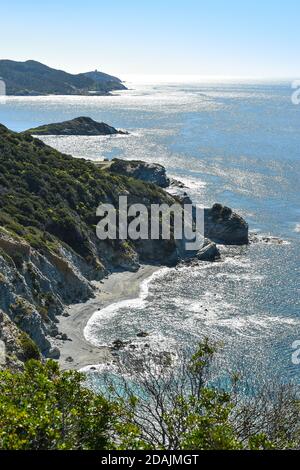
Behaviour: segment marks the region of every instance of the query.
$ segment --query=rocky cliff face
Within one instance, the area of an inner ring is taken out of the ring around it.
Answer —
[[[220,204],[215,204],[211,209],[205,209],[205,236],[215,242],[220,244],[231,245],[243,245],[249,243],[248,229],[248,225],[245,220],[231,209]]]
[[[51,343],[47,337],[54,337],[58,332],[56,324],[56,316],[62,313],[65,304],[73,302],[86,300],[93,295],[93,290],[88,280],[84,276],[83,261],[61,246],[56,254],[49,251],[40,252],[32,247],[25,241],[0,228],[0,307],[9,317],[19,329],[27,333],[38,346],[43,355],[47,356],[51,355]]]
[[[128,161],[117,159],[113,159],[110,168],[111,172],[118,174],[124,175],[138,179],[146,182],[155,184],[162,188],[167,188],[170,183],[170,179],[167,177],[165,168],[162,165],[153,163],[151,164],[141,161],[134,160]]]

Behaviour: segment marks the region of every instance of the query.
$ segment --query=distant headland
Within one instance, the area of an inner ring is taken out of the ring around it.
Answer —
[[[52,95],[107,95],[112,91],[123,90],[127,89],[119,78],[100,72],[96,70],[91,72],[76,74],[71,74],[61,70],[56,70],[34,60],[30,60],[23,62],[18,62],[10,60],[0,60],[0,75],[5,82],[7,95],[27,96]]]

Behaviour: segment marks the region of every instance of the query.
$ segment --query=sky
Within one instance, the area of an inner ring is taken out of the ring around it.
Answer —
[[[300,44],[300,0],[105,0],[54,0],[42,2],[38,0],[0,0],[0,58],[24,61],[28,59],[34,59],[53,67],[75,73],[98,69],[121,77],[133,75],[188,75],[227,77],[278,78],[300,78],[299,48]]]

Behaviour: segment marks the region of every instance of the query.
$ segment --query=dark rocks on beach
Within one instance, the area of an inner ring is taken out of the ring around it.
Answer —
[[[69,355],[66,359],[66,362],[72,362],[75,360],[70,356]]]
[[[142,331],[138,333],[137,334],[136,336],[141,338],[145,338],[145,337],[149,336],[149,333]]]
[[[228,245],[243,245],[249,243],[248,225],[245,220],[231,209],[220,204],[214,204],[212,208],[208,209],[205,209],[204,217],[205,227],[205,237],[215,242],[216,243]]]
[[[166,174],[166,169],[162,165],[154,163],[149,163],[137,160],[133,160],[129,161],[117,159],[113,159],[110,168],[111,172],[142,180],[146,182],[155,184],[162,188],[166,188],[170,185],[170,181]]]
[[[207,261],[211,262],[220,259],[220,252],[215,243],[210,240],[205,240],[204,246],[199,250],[196,256],[198,260],[203,261]]]
[[[66,341],[69,339],[67,335],[68,334],[63,333],[59,333],[54,337],[59,340]]]
[[[60,350],[56,347],[54,347],[50,349],[47,354],[47,357],[51,359],[59,359],[60,355]]]
[[[119,339],[116,340],[112,342],[114,351],[115,350],[119,350],[125,348],[126,344],[127,343]]]

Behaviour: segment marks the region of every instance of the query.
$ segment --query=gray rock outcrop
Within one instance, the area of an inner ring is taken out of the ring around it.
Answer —
[[[210,240],[206,239],[204,245],[198,252],[196,256],[198,260],[203,261],[207,261],[211,262],[220,259],[220,252],[215,243]]]
[[[166,188],[170,185],[170,181],[166,174],[166,169],[162,165],[154,163],[147,163],[143,161],[135,160],[131,160],[129,161],[117,159],[113,159],[110,167],[110,171],[118,174],[139,179],[146,182],[155,184],[162,188]]]
[[[204,219],[205,227],[205,237],[215,242],[216,243],[228,245],[243,245],[249,243],[248,225],[245,220],[231,209],[220,204],[214,204],[212,208],[208,209],[205,209]]]

